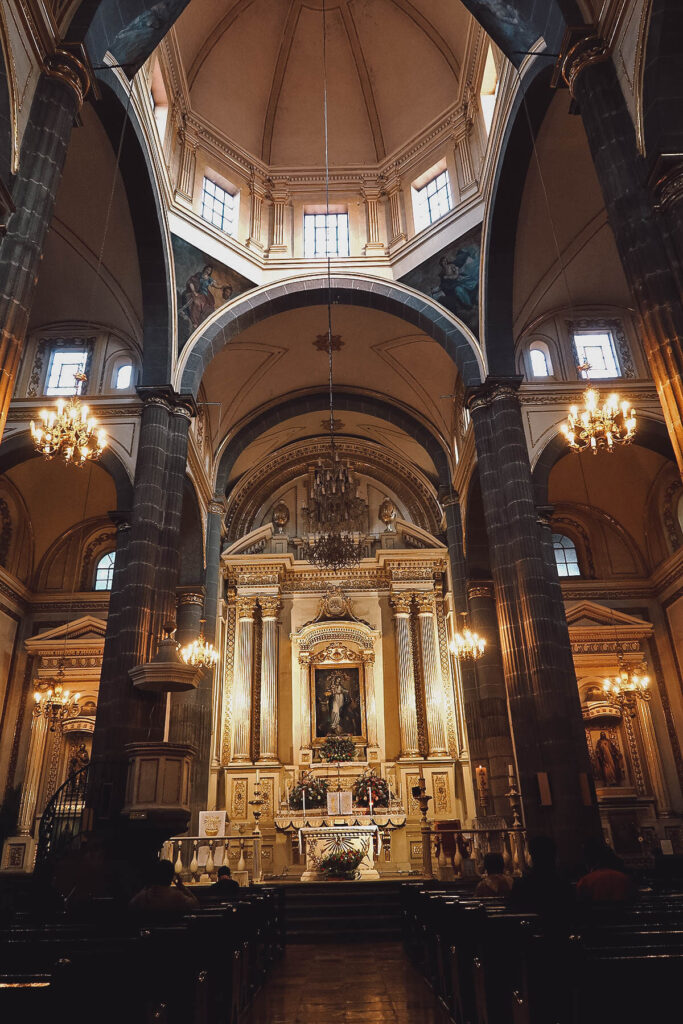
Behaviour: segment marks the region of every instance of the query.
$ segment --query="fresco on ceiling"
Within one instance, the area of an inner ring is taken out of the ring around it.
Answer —
[[[401,278],[401,282],[423,293],[441,304],[466,324],[477,335],[479,326],[479,276],[481,245],[481,226],[449,245]]]
[[[242,293],[255,287],[254,283],[220,262],[215,260],[182,238],[172,235],[172,245],[174,260],[178,315],[178,348],[180,352],[192,333],[221,306]]]
[[[161,0],[149,7],[144,3],[137,3],[144,8],[137,16],[118,32],[108,49],[120,64],[139,67],[167,33],[187,5],[190,0]]]
[[[489,35],[496,40],[509,58],[517,65],[521,62],[523,53],[530,50],[540,34],[531,25],[535,0],[465,0],[465,4]]]

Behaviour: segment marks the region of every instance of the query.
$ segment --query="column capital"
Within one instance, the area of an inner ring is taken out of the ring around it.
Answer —
[[[176,392],[170,385],[155,386],[138,386],[136,390],[144,405],[158,405],[164,407],[172,413],[186,417],[188,420],[196,416],[198,412],[194,396],[186,393],[181,394]]]
[[[391,594],[389,600],[394,612],[394,616],[409,615],[411,610],[413,594],[411,591],[399,591]]]
[[[208,514],[224,516],[226,512],[226,499],[220,496],[215,496],[208,502],[207,509]]]
[[[548,504],[549,505],[540,505],[536,507],[537,515],[537,521],[543,528],[551,528],[551,520],[556,506]]]
[[[109,510],[107,513],[108,518],[112,521],[116,528],[117,534],[127,532],[131,527],[131,514],[130,510]]]
[[[495,401],[510,398],[517,400],[517,394],[524,377],[520,375],[503,377],[490,376],[480,385],[469,390],[466,397],[466,403],[471,412],[482,408],[491,406]]]
[[[282,603],[278,595],[268,595],[266,596],[259,596],[258,601],[261,608],[263,618],[275,620],[282,606]]]
[[[205,587],[201,585],[185,586],[176,589],[177,600],[179,605],[195,605],[203,607],[205,594]]]
[[[664,210],[674,206],[683,199],[683,153],[673,153],[669,154],[661,154],[657,159],[649,179],[649,184],[654,196],[655,204],[659,210]]]
[[[92,84],[93,74],[87,63],[87,59],[83,47],[78,47],[79,57],[63,46],[58,48],[45,58],[45,74],[49,77],[59,79],[72,90],[76,97],[78,109],[80,109]]]
[[[609,44],[592,30],[593,27],[584,25],[579,27],[568,27],[560,50],[560,54],[556,67],[560,69],[562,77],[569,89],[571,96],[575,98],[575,85],[582,72],[589,66],[607,61],[611,53]]]
[[[369,649],[361,652],[361,660],[364,664],[373,665],[375,661],[375,654],[374,650]]]
[[[434,591],[421,591],[414,594],[418,611],[418,615],[433,615],[435,611],[435,595]]]
[[[494,586],[492,581],[470,581],[467,585],[467,594],[468,600],[471,599],[481,598],[494,599]]]
[[[253,620],[255,612],[257,600],[256,597],[250,596],[244,596],[238,595],[236,603],[237,614],[237,618],[241,620]]]

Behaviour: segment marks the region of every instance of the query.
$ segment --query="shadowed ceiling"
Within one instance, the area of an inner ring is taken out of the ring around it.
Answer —
[[[219,5],[213,0],[192,0],[174,29],[188,82],[193,110],[245,151],[273,166],[321,166],[324,162],[322,122],[323,67],[323,33],[322,0],[237,0]],[[476,23],[458,0],[326,0],[330,163],[340,166],[375,165],[411,141],[458,100],[463,80],[463,61],[468,38]]]

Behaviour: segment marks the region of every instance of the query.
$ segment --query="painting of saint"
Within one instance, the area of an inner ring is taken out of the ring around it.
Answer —
[[[206,254],[179,237],[172,235],[178,310],[178,342],[180,351],[192,333],[221,306],[238,295],[254,287],[253,283],[218,261],[210,259]]]
[[[480,229],[476,229],[430,258],[402,278],[403,283],[427,295],[445,307],[476,333],[478,329],[479,315]]]
[[[315,738],[322,739],[329,736],[351,735],[359,737],[363,735],[362,726],[362,712],[360,686],[360,670],[356,667],[316,668],[314,685],[315,701]]]
[[[621,786],[624,776],[623,765],[623,755],[612,739],[608,737],[605,731],[600,731],[599,738],[595,746],[595,755],[598,771],[597,781],[606,786]]]

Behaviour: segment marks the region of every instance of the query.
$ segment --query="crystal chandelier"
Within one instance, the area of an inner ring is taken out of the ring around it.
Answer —
[[[96,419],[89,414],[89,408],[81,402],[78,394],[81,384],[88,379],[81,373],[75,373],[76,392],[66,400],[59,398],[55,409],[50,410],[44,409],[39,412],[39,423],[31,422],[30,428],[36,451],[47,459],[59,457],[68,462],[80,467],[89,460],[95,460],[100,457],[106,445],[106,433],[98,427]]]
[[[218,660],[218,652],[214,646],[201,635],[193,641],[180,649],[180,654],[183,661],[187,664],[196,667],[213,668],[216,664]]]
[[[647,673],[647,666],[643,663],[635,669],[630,669],[625,666],[620,654],[619,661],[619,669],[617,675],[605,679],[603,683],[603,689],[610,699],[622,705],[632,703],[634,699],[651,700],[651,694],[649,690],[650,677]]]
[[[475,661],[482,657],[485,651],[486,645],[486,641],[475,632],[471,631],[467,624],[467,613],[462,613],[463,620],[463,624],[461,632],[457,632],[449,645],[449,649],[459,661]]]
[[[44,716],[47,720],[50,732],[54,732],[58,724],[60,724],[66,719],[74,717],[77,712],[80,693],[70,694],[69,690],[64,688],[64,672],[63,663],[61,663],[55,680],[54,687],[49,687],[45,690],[36,690],[34,694],[35,703],[33,713],[35,717]]]
[[[583,396],[583,407],[579,410],[578,406],[571,406],[566,423],[562,425],[561,429],[570,447],[580,453],[589,448],[594,455],[600,450],[611,452],[616,444],[629,444],[633,438],[636,430],[636,412],[627,401],[621,401],[618,394],[610,394],[602,404],[600,394],[596,389],[588,387]]]

